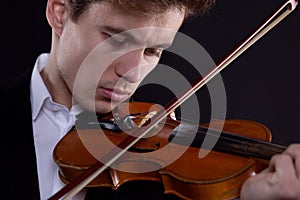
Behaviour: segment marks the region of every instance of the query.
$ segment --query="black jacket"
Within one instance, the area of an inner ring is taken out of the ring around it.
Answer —
[[[1,121],[2,128],[0,142],[0,152],[1,156],[0,163],[0,178],[1,188],[0,186],[1,199],[10,200],[30,199],[33,200],[39,199],[39,191],[37,174],[35,150],[34,147],[32,125],[30,97],[30,81],[32,69],[28,69],[27,71],[14,78],[7,78],[1,81],[1,93],[0,91],[2,122]]]

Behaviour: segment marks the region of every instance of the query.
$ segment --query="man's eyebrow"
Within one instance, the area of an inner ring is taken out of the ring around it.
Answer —
[[[121,27],[116,27],[107,25],[103,25],[105,26],[102,26],[102,30],[103,29],[111,33],[112,34],[120,34],[120,32],[123,36],[127,37],[132,41],[138,44],[139,42],[134,36],[132,33],[131,35],[129,29],[128,29]],[[167,42],[165,43],[159,44],[151,46],[151,48],[161,48],[165,49],[169,48],[172,44],[171,44]]]
[[[122,27],[118,27],[106,25],[105,25],[101,27],[102,29],[103,30],[108,31],[111,36],[119,34],[123,34],[121,35],[129,38],[133,40],[134,38],[134,37],[131,33],[130,35],[130,31],[127,29]]]
[[[105,26],[102,26],[102,28],[112,33],[116,34],[126,31],[127,29],[120,27],[116,27],[107,25],[103,25]]]

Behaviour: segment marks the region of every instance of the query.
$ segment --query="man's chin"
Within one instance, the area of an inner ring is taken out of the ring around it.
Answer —
[[[97,101],[95,105],[95,109],[96,113],[101,114],[105,114],[110,112],[122,103],[123,102],[113,102],[101,101]]]

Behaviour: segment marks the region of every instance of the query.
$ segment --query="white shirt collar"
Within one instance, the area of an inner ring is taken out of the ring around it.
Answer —
[[[45,100],[50,97],[50,95],[44,83],[40,74],[41,71],[45,66],[48,60],[49,56],[49,54],[41,54],[37,59],[34,67],[32,75],[30,88],[31,90],[31,94],[32,114],[33,120],[35,120],[41,109],[43,105]]]
[[[30,88],[31,86],[31,93],[30,95],[32,107],[32,116],[33,120],[35,120],[39,114],[42,108],[45,103],[51,103],[52,109],[54,109],[58,106],[63,106],[53,102],[53,101],[51,96],[40,74],[40,73],[45,66],[49,58],[49,54],[47,53],[42,53],[37,59],[33,70]],[[80,105],[76,105],[71,108],[71,111],[75,116],[83,111],[83,109]]]

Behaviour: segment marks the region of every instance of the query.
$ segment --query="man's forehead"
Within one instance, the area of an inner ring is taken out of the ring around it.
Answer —
[[[170,8],[161,13],[150,15],[143,15],[133,12],[126,10],[115,8],[112,4],[105,1],[101,2],[103,1],[95,3],[91,8],[90,6],[91,12],[95,14],[95,18],[93,19],[96,23],[101,24],[105,23],[110,24],[115,24],[119,23],[132,28],[138,28],[143,26],[147,26],[164,27],[169,28],[178,29],[182,23],[184,19],[184,12],[175,8]],[[105,16],[105,19],[102,18]]]
[[[180,6],[180,3],[176,3],[176,1],[173,2],[173,4],[170,0],[167,6],[165,2],[160,1],[156,2],[150,1],[133,0],[133,1],[124,0],[126,1],[119,0],[101,0],[103,1],[98,1],[100,2],[109,3],[112,8],[115,9],[136,15],[142,16],[144,17],[155,16],[166,13],[170,11],[178,11],[185,15],[186,10],[184,6]]]

